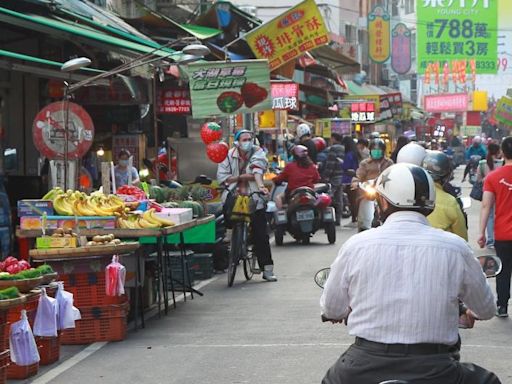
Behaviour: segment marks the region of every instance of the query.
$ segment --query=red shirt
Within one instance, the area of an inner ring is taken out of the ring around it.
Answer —
[[[284,169],[274,180],[276,182],[280,182],[287,181],[288,183],[287,190],[291,192],[297,188],[302,187],[307,187],[314,188],[314,184],[320,180],[320,176],[317,168],[313,163],[307,168],[299,167],[296,162],[291,162],[286,165]]]
[[[512,165],[505,165],[489,173],[484,182],[484,191],[492,192],[495,197],[495,223],[494,228],[495,236],[495,240],[508,241],[512,240]]]

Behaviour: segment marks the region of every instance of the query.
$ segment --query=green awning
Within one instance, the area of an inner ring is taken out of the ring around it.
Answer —
[[[28,55],[0,49],[0,57],[5,57],[13,59],[28,61],[36,63],[60,68],[64,64],[59,62],[58,62],[40,58]],[[103,71],[97,69],[87,68],[83,68],[84,71],[102,73]]]
[[[189,24],[177,24],[181,27],[180,28],[186,31],[192,35],[193,36],[201,40],[203,40],[211,38],[216,36],[222,33],[222,31],[214,28],[206,27],[197,25]]]
[[[168,57],[173,53],[176,60],[180,57],[181,53],[168,48],[155,49],[155,48],[123,39],[107,35],[91,28],[61,21],[38,15],[30,15],[24,14],[1,7],[0,8],[0,22],[4,22],[16,26],[54,35],[61,38],[66,38],[70,40],[78,38],[82,39],[92,45],[97,45],[126,52],[144,54],[150,53],[156,56]]]

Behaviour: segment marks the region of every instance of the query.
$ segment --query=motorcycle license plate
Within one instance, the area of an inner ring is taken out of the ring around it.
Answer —
[[[306,221],[313,220],[314,218],[314,211],[312,210],[306,210],[304,211],[297,211],[296,213],[297,221]]]

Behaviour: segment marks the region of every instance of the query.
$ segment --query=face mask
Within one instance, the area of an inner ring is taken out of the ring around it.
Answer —
[[[245,141],[247,142],[243,142],[240,144],[240,148],[245,152],[246,152],[250,151],[253,145],[252,141]]]
[[[128,160],[119,160],[119,165],[124,167],[128,166]]]
[[[372,149],[370,152],[372,158],[375,159],[382,159],[383,157],[383,150],[379,149]]]

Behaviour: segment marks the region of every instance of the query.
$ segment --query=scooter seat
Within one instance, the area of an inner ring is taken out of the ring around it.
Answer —
[[[310,194],[314,196],[316,191],[311,188],[307,187],[300,187],[298,188],[297,188],[290,193],[289,199],[291,199],[295,196],[300,193],[305,193]]]
[[[327,193],[329,189],[329,186],[325,183],[318,183],[316,184],[314,189],[316,193]]]

